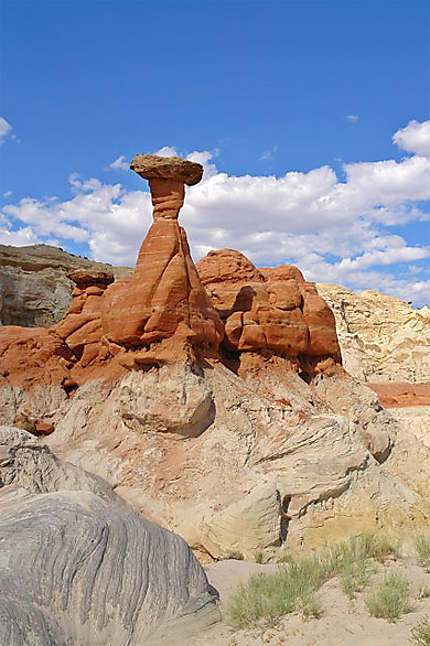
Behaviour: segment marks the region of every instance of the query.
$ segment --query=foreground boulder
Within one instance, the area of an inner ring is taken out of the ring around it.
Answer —
[[[41,646],[91,645],[115,646],[187,644],[190,636],[217,621],[219,617],[214,594],[199,563],[182,539],[137,515],[100,479],[58,459],[44,446],[24,431],[2,427],[0,432],[0,537],[2,548],[0,579],[2,598],[0,605],[0,643],[10,646],[36,645]]]

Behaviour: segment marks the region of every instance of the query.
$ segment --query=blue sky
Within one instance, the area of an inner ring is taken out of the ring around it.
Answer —
[[[94,0],[10,2],[3,0],[1,7],[1,187],[0,243],[22,245],[46,240],[74,252],[119,264],[131,264],[150,221],[150,207],[144,182],[124,167],[136,152],[174,151],[205,162],[205,182],[190,190],[181,219],[187,229],[195,258],[216,247],[237,247],[260,265],[292,262],[302,268],[308,279],[340,283],[355,289],[375,288],[418,303],[430,303],[430,122],[430,4],[426,1],[337,0],[301,1],[244,0],[110,1]]]

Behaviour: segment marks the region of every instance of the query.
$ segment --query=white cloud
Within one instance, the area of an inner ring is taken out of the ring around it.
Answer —
[[[349,121],[354,123],[358,121],[359,119],[359,115],[352,114],[346,115],[345,119],[346,118]]]
[[[9,190],[9,191],[4,192],[3,195],[4,198],[8,198],[12,196],[13,194],[13,192]]]
[[[412,119],[406,127],[397,131],[393,136],[393,142],[404,150],[424,156],[430,156],[430,120],[419,122]]]
[[[0,145],[3,144],[7,137],[11,135],[12,127],[7,121],[6,119],[0,116]]]
[[[308,279],[342,284],[359,289],[379,289],[410,300],[430,300],[430,269],[425,269],[425,262],[430,256],[428,240],[419,245],[408,244],[406,238],[392,233],[390,226],[428,219],[429,215],[414,205],[415,201],[430,200],[430,158],[416,155],[397,162],[393,160],[348,164],[344,166],[346,181],[340,181],[331,167],[325,166],[306,172],[288,172],[283,177],[246,175],[238,177],[217,171],[211,151],[194,151],[186,157],[202,163],[205,169],[203,182],[187,189],[187,198],[181,214],[181,221],[188,232],[195,260],[214,248],[232,247],[240,250],[258,264],[271,265],[287,262],[298,264]],[[133,264],[140,244],[152,220],[150,196],[147,190],[128,191],[120,184],[105,184],[94,178],[85,181],[73,174],[69,179],[75,196],[64,202],[27,198],[3,208],[3,217],[10,221],[9,232],[20,222],[24,237],[30,233],[37,239],[54,238],[88,243],[93,258],[119,264]],[[177,155],[174,147],[160,149],[168,155]],[[417,268],[414,273],[408,270],[412,264]],[[29,244],[18,240],[8,244]]]
[[[168,146],[164,146],[155,152],[154,154],[164,157],[168,157],[177,156],[177,152],[175,148],[175,147]]]
[[[109,168],[113,169],[128,170],[129,168],[129,164],[126,160],[125,155],[121,155],[110,164],[109,163]]]
[[[273,159],[274,155],[278,150],[278,146],[276,145],[271,148],[262,152],[259,158],[260,161]]]

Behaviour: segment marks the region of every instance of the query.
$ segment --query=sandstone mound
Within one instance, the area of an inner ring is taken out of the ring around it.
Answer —
[[[0,606],[0,643],[8,646],[85,644],[122,646],[145,643],[151,645],[172,643],[186,645],[190,636],[218,620],[216,599],[199,564],[182,539],[134,514],[103,480],[55,457],[46,446],[23,430],[0,426],[0,521],[2,556],[0,571],[0,583],[3,594]]]
[[[290,358],[304,374],[318,372],[340,361],[340,350],[337,340],[334,317],[329,308],[319,295],[314,285],[305,281],[300,271],[296,267],[285,265],[277,268],[257,269],[242,253],[229,249],[211,252],[197,264],[200,277],[225,325],[225,338],[224,345],[227,351],[238,352],[271,353]]]
[[[0,583],[3,593],[0,608],[0,642],[9,646],[85,644],[120,646],[168,644],[187,644],[189,635],[217,621],[218,613],[203,570],[182,539],[132,513],[121,512],[90,492],[62,491],[38,495],[11,488],[0,495],[0,532],[2,540],[2,560],[0,568]]]

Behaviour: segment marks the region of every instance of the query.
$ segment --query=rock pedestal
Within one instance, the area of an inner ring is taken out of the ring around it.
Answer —
[[[182,351],[184,343],[216,350],[223,337],[223,326],[202,285],[191,257],[185,231],[178,223],[178,217],[185,195],[184,183],[196,184],[202,176],[202,169],[200,165],[177,158],[168,159],[150,155],[137,155],[130,167],[144,178],[149,180],[152,200],[154,221],[141,247],[133,277],[128,280],[118,281],[106,291],[103,301],[102,316],[103,332],[109,341],[130,348],[143,348],[149,352],[151,344],[162,342],[176,335],[176,342],[158,349],[158,354],[165,361],[169,354]],[[140,363],[155,358],[152,348],[150,354],[139,356]]]

